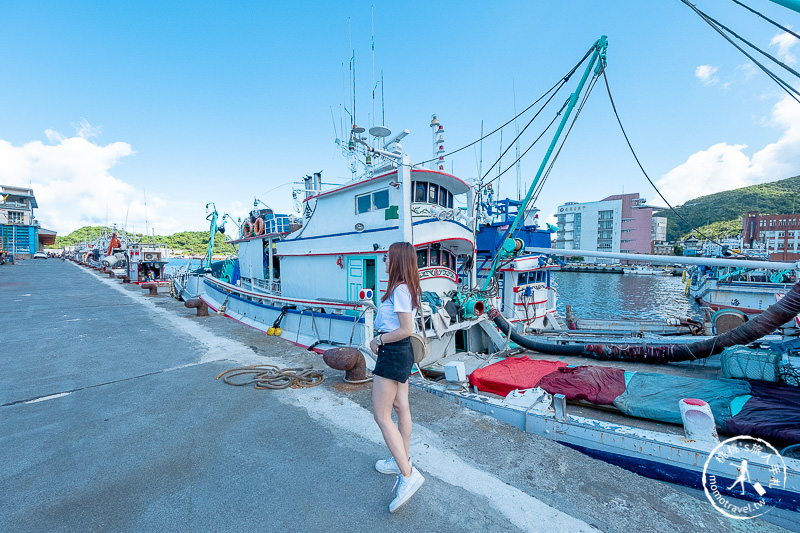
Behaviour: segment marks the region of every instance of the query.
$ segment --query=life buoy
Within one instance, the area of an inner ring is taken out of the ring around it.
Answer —
[[[264,220],[260,217],[255,220],[255,221],[253,229],[254,229],[254,234],[257,235],[262,235],[264,232],[265,227]]]
[[[249,237],[252,236],[252,225],[250,221],[246,220],[243,225],[243,232],[245,237]]]

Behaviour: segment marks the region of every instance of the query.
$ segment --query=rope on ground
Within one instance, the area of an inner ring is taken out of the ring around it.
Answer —
[[[266,390],[274,390],[290,388],[307,388],[319,385],[325,380],[321,371],[313,370],[313,367],[293,368],[280,368],[274,365],[252,365],[230,369],[219,374],[216,379],[222,378],[225,383],[235,386],[243,386],[253,384],[255,389]]]

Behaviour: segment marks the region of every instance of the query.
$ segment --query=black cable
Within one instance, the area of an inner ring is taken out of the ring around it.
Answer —
[[[750,42],[739,35],[734,31],[712,17],[706,15],[708,19],[716,24],[720,27],[728,32],[738,39],[777,64],[794,75],[800,78],[800,73],[799,73],[772,55],[762,50]]]
[[[698,14],[704,21],[741,52],[752,61],[769,77],[774,81],[797,102],[800,103],[800,101],[793,93],[800,95],[799,92],[786,82],[785,82],[743,49],[725,34],[719,26],[717,22],[701,11],[687,0],[680,0]],[[752,47],[758,49],[753,44],[747,43]],[[763,52],[765,55],[769,55]]]
[[[486,174],[481,179],[482,186],[487,185],[497,180],[508,171],[528,153],[547,132],[552,127],[568,104],[569,99],[567,99],[551,121],[538,137],[533,142],[528,148],[503,171],[484,184],[483,184],[482,180],[487,176],[489,171],[499,162],[505,152],[498,158]],[[508,147],[514,146],[512,142]]]
[[[800,39],[800,35],[794,32],[780,24],[770,19],[761,13],[740,2],[737,0],[732,0],[733,2],[750,11],[770,23],[796,38]]]
[[[491,132],[468,144],[445,154],[440,157],[446,157],[454,154],[472,146],[496,133],[521,116],[533,107],[546,96],[556,88],[559,84],[563,87],[569,80],[579,67],[591,54],[595,47],[594,44],[586,53],[583,57],[572,69],[541,96],[518,114]],[[420,166],[438,159],[437,157],[414,164]],[[556,90],[556,94],[561,89],[560,87]]]
[[[517,141],[538,116],[542,113],[547,106],[552,100],[556,96],[557,92],[554,92],[542,106],[540,110],[532,117],[524,127],[509,144],[508,146],[500,155],[481,178],[481,182],[486,178],[491,171],[502,159],[508,151]],[[498,177],[504,173],[523,157],[521,155],[517,160],[510,165],[505,171],[498,175]],[[540,136],[534,143],[540,139],[544,132]]]
[[[590,95],[596,84],[599,74],[594,75],[580,103],[577,108],[574,116],[566,132],[563,136],[558,148],[554,154],[548,166],[536,188],[531,198],[531,203],[535,203],[558,158],[568,138]],[[605,71],[604,67],[600,70]]]
[[[664,196],[648,175],[635,152],[620,119],[615,103],[610,91],[610,87],[604,69],[603,76],[612,108],[623,135],[630,150],[637,164],[647,180],[659,196],[667,205],[672,212],[682,221],[694,231],[698,233],[702,237],[720,246],[724,246],[715,240],[708,237],[702,232],[696,228],[677,211]]]
[[[529,204],[534,203],[539,191],[541,191],[543,185],[550,173],[569,135],[597,81],[599,73],[594,75],[587,88],[580,103],[577,107],[575,113],[554,154],[549,163],[546,171],[545,171],[532,196]],[[569,102],[569,98],[558,112],[558,113],[547,129],[552,125]],[[533,143],[520,157],[520,159],[533,147]],[[509,231],[504,235],[503,240],[509,237]],[[519,226],[515,228],[515,234],[520,230]],[[496,256],[500,253],[501,249],[500,247],[494,256]],[[513,164],[507,168],[513,168]],[[502,174],[493,179],[499,178]],[[539,139],[545,133],[543,132]]]

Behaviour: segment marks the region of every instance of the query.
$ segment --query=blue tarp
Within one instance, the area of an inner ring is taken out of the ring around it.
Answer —
[[[729,379],[710,380],[642,372],[626,373],[626,390],[613,401],[614,405],[624,413],[633,416],[682,425],[679,403],[683,398],[694,398],[706,401],[709,405],[714,416],[717,427],[726,430],[726,421],[731,418],[731,402],[737,397],[750,394],[751,390],[750,384],[745,381]]]

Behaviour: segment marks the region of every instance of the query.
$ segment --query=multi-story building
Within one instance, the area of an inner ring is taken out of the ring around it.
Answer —
[[[656,229],[663,234],[663,240],[666,240],[666,219],[663,219],[663,232],[661,232],[661,223],[655,224],[652,214],[657,208],[647,206],[645,198],[640,198],[638,193],[610,196],[600,201],[584,203],[568,202],[558,207],[558,231],[556,237],[556,249],[577,249],[629,253],[651,254]],[[596,259],[586,258],[587,261],[600,261],[600,257]]]
[[[0,249],[14,255],[31,255],[44,246],[55,243],[56,232],[39,227],[39,223],[34,216],[33,211],[38,205],[32,189],[0,185]]]
[[[761,215],[757,212],[748,212],[743,219],[742,236],[743,243],[746,248],[754,249],[759,248],[766,250],[770,260],[783,261],[792,261],[800,259],[800,214],[766,215]]]

